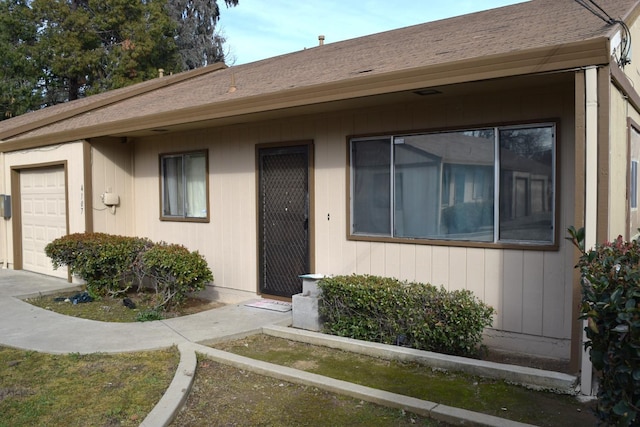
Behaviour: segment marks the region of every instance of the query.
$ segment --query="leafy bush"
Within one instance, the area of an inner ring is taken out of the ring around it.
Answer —
[[[64,236],[46,245],[45,252],[50,257],[55,268],[65,265],[69,267],[70,271],[87,282],[87,289],[92,296],[107,295],[115,296],[125,293],[135,285],[139,291],[144,280],[148,279],[152,288],[156,291],[157,300],[154,310],[164,310],[178,306],[185,300],[188,293],[204,289],[205,285],[214,279],[212,273],[203,257],[198,252],[190,252],[182,246],[163,243],[156,244],[145,238],[115,236],[101,233],[81,233]],[[154,312],[143,316],[147,318],[154,317]]]
[[[157,308],[167,308],[180,305],[185,299],[188,293],[204,289],[205,285],[214,279],[212,273],[203,257],[197,252],[191,252],[183,246],[174,244],[159,243],[142,254],[142,262],[146,277],[150,278],[157,295]]]
[[[394,279],[372,276],[359,276],[353,275],[325,278],[318,283],[322,291],[319,307],[326,333],[363,340],[406,346],[418,349],[465,356],[474,356],[480,347],[484,328],[492,324],[493,309],[477,299],[470,291],[464,290],[449,291],[428,284],[400,282]]]
[[[584,251],[584,229],[575,230],[572,226],[569,231],[571,241],[582,252],[576,267],[580,269],[582,290],[581,319],[587,319],[586,333],[588,340],[585,344],[585,349],[589,349],[590,358],[595,368],[602,372],[598,394],[597,415],[604,425],[634,426],[640,424],[640,246],[637,241],[625,242],[620,235],[615,241],[597,245],[593,250]]]
[[[71,273],[86,281],[89,292],[96,295],[110,295],[114,296],[126,292],[133,284],[134,276],[132,268],[138,255],[154,244],[150,240],[142,238],[117,236],[101,233],[77,233],[57,238],[45,247],[45,254],[51,258],[54,269],[64,265],[69,267]]]

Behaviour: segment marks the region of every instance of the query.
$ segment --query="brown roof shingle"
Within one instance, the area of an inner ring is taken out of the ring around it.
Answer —
[[[145,119],[155,115],[191,111],[240,102],[250,103],[252,99],[267,96],[286,96],[298,89],[318,88],[319,94],[324,86],[341,82],[348,84],[405,71],[418,70],[482,58],[501,57],[553,46],[566,46],[590,40],[610,37],[615,29],[590,13],[573,0],[533,0],[528,2],[399,29],[336,43],[332,43],[247,64],[227,68],[213,73],[207,72],[164,85],[160,87],[84,113],[82,108],[91,106],[92,100],[110,95],[103,94],[20,116],[0,123],[0,137],[11,138],[11,130],[18,128],[26,122],[36,123],[44,117],[55,117],[59,112],[72,107],[78,114],[24,133],[17,138],[30,138],[52,133],[64,134],[66,131],[118,123],[124,120],[136,120],[140,126],[144,126]],[[638,9],[639,0],[599,0],[599,4],[614,18],[625,18]],[[235,91],[229,90],[232,85],[236,87]]]

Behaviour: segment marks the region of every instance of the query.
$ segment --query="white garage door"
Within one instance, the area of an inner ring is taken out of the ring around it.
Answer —
[[[22,227],[22,247],[23,269],[39,273],[65,278],[67,277],[67,268],[61,268],[54,270],[50,260],[45,254],[44,247],[53,240],[66,234],[65,172],[63,168],[47,169],[24,170],[20,172],[21,211]]]

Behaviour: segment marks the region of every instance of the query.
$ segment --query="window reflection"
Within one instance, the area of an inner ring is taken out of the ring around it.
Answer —
[[[490,130],[439,133],[399,137],[395,139],[395,236],[400,237],[493,241],[494,131]]]
[[[510,240],[553,241],[553,129],[550,127],[536,128],[507,129],[500,131],[500,240]]]
[[[494,242],[499,241],[549,244],[554,242],[555,136],[555,124],[544,124],[514,127],[507,127],[355,139],[351,141],[351,203],[352,233],[358,235],[374,235],[405,238]]]

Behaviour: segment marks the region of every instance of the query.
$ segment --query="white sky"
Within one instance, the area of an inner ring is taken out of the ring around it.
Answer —
[[[388,0],[239,0],[238,6],[228,9],[223,0],[218,0],[220,11],[220,20],[217,27],[227,39],[226,48],[229,52],[227,58],[227,65],[237,65],[317,46],[319,35],[324,35],[326,44],[417,24],[522,2],[525,0],[403,0],[392,1]]]

